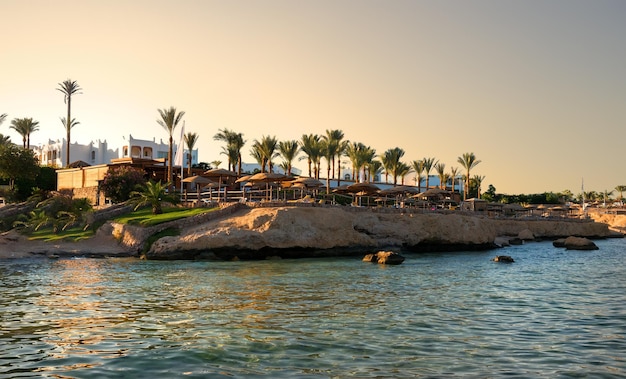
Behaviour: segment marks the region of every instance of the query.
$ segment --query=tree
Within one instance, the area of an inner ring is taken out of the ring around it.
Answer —
[[[307,136],[306,134],[301,137],[300,144],[300,148],[302,152],[306,155],[308,166],[308,176],[312,178],[312,173],[311,168],[312,164],[316,163],[320,152],[320,143],[321,137],[318,135],[308,134]],[[302,157],[299,159],[303,159],[306,157]],[[314,176],[317,178],[317,175]]]
[[[8,115],[5,112],[4,114],[0,114],[0,125],[4,122]]]
[[[35,131],[39,130],[39,122],[35,121],[31,118],[17,118],[12,120],[10,128],[15,130],[19,134],[23,137],[23,147],[29,150],[30,146],[30,134]]]
[[[266,163],[268,167],[268,172],[273,172],[273,159],[279,155],[276,151],[278,142],[275,136],[262,136],[260,143],[260,150],[263,160],[262,173]],[[255,139],[255,145],[257,142]]]
[[[438,162],[434,167],[436,172],[438,173],[439,180],[440,184],[439,186],[440,188],[445,190],[447,178],[446,180],[445,166],[446,167],[445,163]]]
[[[376,151],[370,147],[365,145],[361,143],[354,142],[349,144],[346,149],[346,154],[351,162],[353,167],[352,174],[352,180],[358,181],[357,177],[363,168],[363,175],[365,180],[366,176],[366,165],[372,161],[375,155]]]
[[[615,190],[619,192],[619,201],[621,202],[623,199],[623,192],[625,192],[626,190],[626,185],[619,185],[615,187]]]
[[[469,191],[470,174],[470,170],[477,166],[481,161],[476,159],[476,157],[473,152],[468,153],[464,153],[462,156],[458,157],[457,162],[462,165],[462,166],[466,171],[465,179],[464,200],[468,199],[466,198]]]
[[[438,163],[438,159],[437,161],[436,159],[431,157],[432,158],[423,158],[422,162],[426,176],[426,190],[430,189],[429,188],[429,181],[430,171],[433,167],[434,165]]]
[[[178,196],[167,192],[167,189],[170,183],[164,184],[157,182],[150,181],[145,183],[141,191],[133,191],[131,200],[136,204],[134,209],[136,210],[143,206],[149,205],[152,209],[152,214],[163,214],[162,203],[176,204],[179,200]]]
[[[0,178],[9,180],[9,189],[13,192],[15,185],[15,180],[18,179],[25,178],[29,179],[34,178],[38,175],[40,168],[34,152],[29,149],[24,149],[11,144],[10,144],[0,146]]]
[[[456,178],[459,172],[459,169],[456,167],[452,167],[450,170],[450,176],[452,183],[452,192],[455,192]]]
[[[58,90],[64,94],[64,101],[67,105],[67,116],[64,120],[66,131],[67,138],[66,161],[66,166],[70,165],[70,146],[71,134],[70,132],[72,127],[78,124],[71,116],[71,99],[74,94],[80,94],[82,89],[77,83],[78,82],[68,79],[58,84],[59,86]]]
[[[186,112],[183,111],[177,112],[177,109],[172,106],[168,109],[158,109],[161,118],[156,121],[160,125],[168,132],[169,137],[168,164],[168,168],[167,177],[169,183],[173,183],[172,178],[172,168],[173,164],[172,160],[173,156],[173,134],[175,129],[182,119]]]
[[[477,198],[481,199],[481,189],[482,183],[485,178],[485,176],[475,175],[474,176],[472,179],[472,183],[473,182],[476,188],[477,194]]]
[[[488,189],[482,196],[483,199],[488,201],[491,202],[497,202],[498,200],[498,196],[496,192],[496,188],[491,184],[489,184]]]
[[[338,169],[336,172],[336,167],[340,167],[339,158],[345,149],[346,145],[345,141],[343,141],[344,135],[343,131],[339,130],[330,130],[326,129],[326,135],[322,137],[326,142],[327,153],[332,162],[332,173],[333,179],[335,174],[337,174],[338,180],[338,186],[340,179],[340,173]],[[335,163],[335,158],[337,158],[337,166]]]
[[[405,152],[404,150],[398,147],[394,147],[396,148],[389,149],[382,155],[383,165],[385,167],[386,175],[391,172],[393,179],[394,187],[397,183],[397,179],[401,171],[404,167],[400,159],[404,156]]]
[[[196,144],[199,137],[197,133],[196,133],[189,132],[184,135],[184,141],[188,151],[187,158],[188,165],[188,169],[187,171],[188,175],[191,175],[192,163],[192,152]]]
[[[232,164],[232,170],[235,171],[235,166],[238,165],[237,171],[238,175],[241,175],[242,163],[241,154],[241,150],[245,144],[242,133],[237,133],[226,128],[217,131],[219,132],[214,135],[214,140],[226,142],[226,145],[222,149],[222,153],[228,157],[228,169],[230,170]]]
[[[300,148],[297,140],[292,140],[288,141],[280,141],[278,144],[278,149],[279,153],[283,158],[285,163],[287,163],[286,167],[287,169],[286,171],[287,175],[291,176],[292,170],[292,163],[295,158],[298,154],[300,150]]]
[[[405,185],[405,177],[410,173],[412,169],[411,166],[410,166],[403,162],[400,162],[397,172],[399,177],[401,177],[401,185]]]
[[[141,186],[145,184],[146,180],[144,176],[145,172],[140,169],[127,166],[121,166],[117,167],[113,166],[108,170],[104,177],[100,188],[108,199],[109,198],[115,203],[120,203],[126,201],[131,198],[131,193]]]
[[[418,187],[418,191],[421,192],[422,172],[423,174],[424,168],[423,161],[421,160],[415,160],[411,162],[411,166],[413,170],[416,174],[415,178],[416,184]]]
[[[215,168],[219,168],[220,164],[221,166],[222,161],[218,160],[213,160],[215,161],[210,162]]]

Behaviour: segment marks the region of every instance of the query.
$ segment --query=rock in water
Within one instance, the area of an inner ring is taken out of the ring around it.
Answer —
[[[564,245],[567,250],[597,250],[599,249],[596,244],[592,241],[586,238],[570,236],[564,240]]]
[[[363,259],[363,261],[381,264],[398,265],[402,263],[406,259],[402,256],[394,252],[390,251],[380,251],[373,254],[367,254]]]
[[[497,255],[496,257],[492,259],[494,262],[511,263],[515,262],[513,258],[511,256],[501,255]]]

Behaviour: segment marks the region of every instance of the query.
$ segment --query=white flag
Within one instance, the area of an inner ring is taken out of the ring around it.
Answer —
[[[174,166],[181,166],[181,169],[183,164],[184,146],[184,133],[185,125],[183,122],[183,125],[181,129],[180,139],[178,141],[174,162]]]

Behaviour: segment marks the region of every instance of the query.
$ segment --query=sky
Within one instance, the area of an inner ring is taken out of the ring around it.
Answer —
[[[371,146],[380,154],[395,146],[405,150],[405,163],[431,156],[450,167],[461,167],[456,158],[470,151],[481,161],[470,174],[484,176],[483,192],[491,183],[498,193],[511,194],[571,191],[579,194],[584,177],[584,191],[608,191],[625,184],[624,141],[626,107],[626,1],[533,0],[517,1],[488,0],[395,1],[370,0],[262,1],[160,0],[0,0],[0,112],[9,114],[0,131],[19,144],[22,138],[8,127],[13,118],[31,117],[40,123],[40,130],[31,135],[31,146],[64,138],[65,130],[59,119],[67,113],[62,94],[55,88],[66,79],[76,80],[84,91],[72,98],[72,114],[81,124],[72,129],[72,143],[106,140],[111,148],[122,147],[124,136],[167,141],[168,133],[157,124],[158,110],[172,106],[185,112],[185,131],[198,133],[199,161],[228,161],[221,152],[223,144],[212,137],[224,127],[243,134],[247,143],[242,151],[244,162],[253,163],[248,151],[254,140],[270,134],[280,140],[299,140],[303,134],[325,134],[326,129],[341,129],[348,140]],[[306,159],[295,164],[305,170]],[[413,183],[413,174],[407,175],[406,183]]]

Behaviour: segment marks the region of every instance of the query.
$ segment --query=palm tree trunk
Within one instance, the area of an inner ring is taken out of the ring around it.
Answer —
[[[70,141],[71,119],[71,95],[67,96],[67,102],[68,106],[67,110],[66,129],[67,137],[66,162],[66,167],[69,166],[70,162]]]
[[[168,161],[168,174],[167,172],[168,178],[168,182],[170,183],[170,187],[174,186],[173,185],[172,174],[172,168],[173,142],[173,138],[170,134],[169,140]]]

